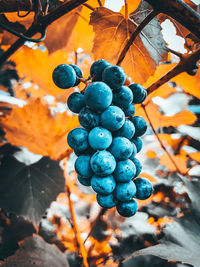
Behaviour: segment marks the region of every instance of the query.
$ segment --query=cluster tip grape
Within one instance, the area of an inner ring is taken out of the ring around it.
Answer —
[[[138,211],[138,205],[135,199],[144,200],[148,198],[152,195],[153,189],[151,182],[147,179],[143,177],[138,177],[142,169],[142,163],[134,156],[141,151],[143,143],[140,137],[147,131],[147,125],[144,119],[139,116],[135,116],[135,105],[143,102],[147,95],[146,89],[139,84],[133,83],[120,66],[112,65],[104,59],[95,61],[91,66],[90,71],[90,79],[84,92],[73,92],[68,98],[67,103],[68,107],[73,113],[77,113],[80,124],[80,127],[74,129],[69,132],[67,139],[69,145],[78,157],[75,162],[75,169],[78,175],[78,181],[85,186],[91,186],[97,194],[96,198],[99,205],[106,209],[116,206],[117,211],[121,216],[128,217],[132,216]],[[53,72],[53,81],[59,88],[66,89],[76,86],[79,84],[83,76],[82,72],[78,66],[71,64],[61,64],[56,67]]]

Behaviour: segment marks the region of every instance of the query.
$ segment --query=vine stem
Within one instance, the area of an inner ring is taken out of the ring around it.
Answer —
[[[81,256],[83,260],[83,267],[89,267],[89,265],[87,261],[87,252],[84,245],[83,241],[81,237],[78,225],[76,219],[74,206],[70,196],[71,196],[71,191],[70,186],[68,182],[69,177],[66,170],[66,159],[64,162],[64,173],[66,181],[66,183],[65,188],[68,199],[70,212],[71,216],[71,218],[73,225],[77,247]]]
[[[161,86],[176,76],[182,73],[182,72],[186,72],[191,70],[194,68],[195,68],[196,63],[200,58],[200,48],[197,49],[197,50],[190,54],[185,55],[183,54],[180,59],[179,63],[171,70],[168,72],[158,80],[147,88],[148,95],[155,91],[156,90]],[[149,99],[147,99],[144,103],[144,105],[147,105],[149,101]]]
[[[65,3],[54,10],[48,14],[39,18],[38,19],[37,23],[33,23],[28,30],[23,34],[27,36],[27,37],[31,37],[35,35],[36,33],[40,33],[42,29],[46,29],[46,27],[59,18],[68,13],[82,4],[83,4],[88,1],[86,0],[72,0],[66,3]],[[19,38],[16,42],[12,44],[10,48],[5,52],[4,52],[0,58],[0,65],[1,65],[15,52],[24,44],[25,40],[21,38]]]
[[[158,135],[155,129],[149,116],[145,106],[142,103],[141,105],[142,107],[146,116],[151,127],[159,143],[162,148],[166,153],[176,169],[178,173],[180,173],[182,176],[183,174],[177,165],[173,158],[164,145]]]
[[[103,6],[101,2],[101,0],[97,0],[100,7]]]
[[[127,53],[130,47],[136,38],[139,34],[150,21],[157,15],[158,15],[158,12],[153,10],[153,11],[150,12],[145,19],[141,22],[133,33],[127,41],[122,51],[119,56],[117,63],[117,65],[121,65],[121,64]]]

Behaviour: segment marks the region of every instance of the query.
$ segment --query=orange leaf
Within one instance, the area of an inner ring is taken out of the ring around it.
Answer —
[[[189,156],[193,159],[198,162],[200,162],[200,152],[196,152],[194,153],[190,153]]]
[[[67,64],[69,59],[68,54],[61,51],[58,51],[50,55],[46,49],[44,52],[38,49],[32,49],[25,46],[19,50],[12,56],[12,60],[14,60],[17,65],[17,69],[21,77],[25,76],[31,79],[31,81],[39,86],[39,90],[43,91],[43,95],[50,94],[55,96],[63,94],[64,92],[68,94],[71,90],[63,90],[57,87],[53,82],[52,77],[52,73],[55,67],[60,64]]]
[[[76,116],[71,117],[65,113],[62,114],[58,113],[53,116],[50,111],[48,106],[41,103],[42,102],[39,99],[33,100],[22,108],[13,108],[10,114],[5,117],[1,119],[2,128],[6,133],[5,137],[12,145],[21,146],[28,148],[31,152],[56,159],[67,150],[69,149],[66,137],[68,132],[73,128],[79,125],[78,121]]]
[[[183,174],[187,172],[187,158],[179,155],[173,156],[175,155],[170,156],[172,157],[176,164]],[[160,158],[160,163],[164,166],[166,166],[169,170],[170,171],[172,172],[177,171],[176,168],[172,162],[167,154],[163,154]]]
[[[177,127],[184,124],[185,125],[189,125],[193,124],[196,120],[197,119],[195,115],[191,112],[186,110],[184,110],[172,116],[166,116],[161,113],[160,114],[159,108],[157,105],[152,102],[151,102],[146,106],[146,110],[150,118],[153,125],[155,129],[166,126],[167,127],[172,126]],[[136,115],[138,115],[144,117],[148,124],[148,120],[142,108],[143,107],[138,107],[137,110]]]
[[[146,13],[141,10],[138,10],[137,15],[132,15],[131,20],[127,21],[121,13],[117,13],[102,7],[96,9],[91,15],[90,23],[93,27],[95,34],[93,52],[95,59],[99,59],[103,58],[107,60],[112,64],[116,64],[119,56],[126,42],[131,34],[135,31],[138,20],[143,19]],[[161,61],[166,58],[167,52],[163,49],[164,43],[161,33],[159,24],[156,18],[150,22],[149,28],[145,29],[142,35],[139,35],[129,49],[121,65],[122,67],[133,80],[135,82],[141,83],[147,80],[148,77],[154,73],[157,64]],[[152,28],[157,29],[153,32],[153,36],[149,36],[149,32]],[[137,19],[137,22],[132,21]]]
[[[141,1],[142,0],[129,0],[128,3],[128,14],[129,14],[135,10],[139,5]],[[124,16],[125,14],[125,5],[123,5],[120,11],[120,14],[121,12]]]

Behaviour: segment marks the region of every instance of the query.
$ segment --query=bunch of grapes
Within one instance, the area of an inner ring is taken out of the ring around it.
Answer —
[[[151,182],[145,178],[141,177],[137,178],[141,171],[142,167],[141,163],[135,156],[142,148],[142,141],[140,138],[146,131],[147,125],[144,119],[139,116],[134,116],[135,112],[135,108],[134,104],[141,103],[145,100],[147,93],[145,89],[139,84],[130,82],[129,78],[127,78],[122,68],[116,65],[112,65],[104,59],[100,59],[92,64],[90,70],[90,77],[84,91],[80,92],[73,92],[69,97],[67,101],[68,106],[71,111],[79,114],[78,116],[81,127],[76,128],[69,132],[67,140],[69,145],[78,157],[75,162],[75,169],[78,175],[78,179],[80,183],[86,186],[91,186],[97,194],[97,201],[100,206],[107,209],[115,206],[119,214],[126,217],[130,217],[136,213],[138,209],[138,205],[135,199],[145,200],[151,196],[153,189]],[[56,67],[53,73],[53,79],[55,84],[59,87],[65,89],[78,85],[82,78],[82,71],[75,65],[67,65],[63,64]]]

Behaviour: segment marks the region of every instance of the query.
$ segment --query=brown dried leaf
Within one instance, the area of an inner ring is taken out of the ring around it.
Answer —
[[[13,266],[18,267],[37,267],[35,266],[46,267],[54,266],[61,267],[69,267],[69,265],[65,255],[54,245],[49,244],[43,240],[40,236],[36,235],[32,236],[34,237],[26,238],[24,242],[20,244],[20,248],[16,251],[14,255],[7,258],[1,265],[3,267],[9,267]]]
[[[65,113],[58,113],[53,116],[50,111],[48,106],[41,103],[42,102],[38,99],[33,100],[22,108],[14,108],[9,115],[1,119],[2,127],[6,134],[5,137],[8,141],[10,143],[17,146],[24,146],[28,148],[31,152],[45,156],[48,156],[54,159],[58,159],[65,151],[69,149],[66,138],[68,132],[73,128],[79,125],[78,121],[76,116],[71,117]]]
[[[103,58],[107,60],[112,64],[116,64],[119,56],[128,38],[135,30],[137,25],[145,18],[149,11],[146,7],[140,5],[138,9],[133,13],[131,15],[131,20],[127,22],[121,13],[117,13],[103,7],[95,9],[95,10],[91,15],[90,23],[93,27],[95,34],[93,50],[95,59]],[[126,72],[133,80],[135,82],[141,83],[146,81],[148,77],[154,73],[156,66],[160,61],[165,60],[167,55],[166,50],[164,51],[165,43],[162,37],[161,30],[158,20],[155,17],[150,23],[136,39],[128,51],[121,65]]]

